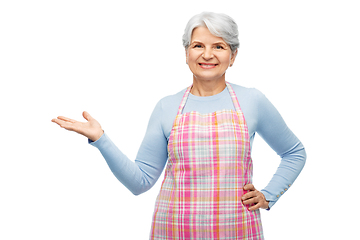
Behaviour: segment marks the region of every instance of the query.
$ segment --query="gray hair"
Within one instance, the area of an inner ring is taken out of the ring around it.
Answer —
[[[226,14],[209,12],[203,12],[196,15],[191,18],[187,24],[184,33],[182,40],[184,46],[186,50],[190,44],[193,31],[196,27],[202,26],[207,27],[210,32],[215,36],[220,37],[230,46],[232,53],[234,53],[240,45],[238,37],[238,29],[237,25],[233,19]]]

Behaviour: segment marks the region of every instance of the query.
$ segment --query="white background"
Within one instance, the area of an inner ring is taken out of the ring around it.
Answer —
[[[263,226],[266,239],[355,239],[358,234],[359,200],[359,117],[360,43],[359,26],[360,18],[358,1],[322,1],[318,0],[288,1],[122,1],[85,1],[75,0],[49,1],[41,0],[25,1],[9,0],[0,2],[0,149],[0,239],[148,239],[153,209],[162,179],[149,191],[139,196],[134,196],[115,179],[98,150],[88,144],[84,137],[60,128],[50,120],[60,115],[82,120],[81,112],[85,110],[98,120],[118,147],[133,160],[145,133],[148,120],[155,105],[162,97],[176,93],[191,84],[192,76],[186,64],[181,38],[187,21],[194,15],[203,11],[223,12],[233,17],[239,26],[241,46],[235,64],[227,73],[227,80],[233,83],[258,89],[264,93],[277,108],[289,126],[304,144],[308,155],[306,166],[294,184],[270,211],[262,211]],[[259,189],[265,187],[279,164],[280,158],[257,136],[253,146],[254,184]]]

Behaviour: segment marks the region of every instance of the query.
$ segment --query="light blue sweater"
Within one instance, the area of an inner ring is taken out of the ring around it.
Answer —
[[[155,184],[164,168],[168,158],[167,145],[172,126],[178,110],[181,101],[186,89],[174,95],[168,96],[160,100],[156,106],[150,118],[146,133],[137,155],[135,162],[128,159],[114,144],[105,133],[96,142],[88,142],[99,149],[113,173],[133,194],[138,195],[148,190]],[[266,97],[259,91],[253,88],[247,88],[231,84],[235,92],[244,115],[248,128],[251,147],[256,133],[258,133],[281,158],[279,167],[267,186],[261,191],[269,202],[270,209],[277,201],[289,188],[293,183],[301,171],[305,163],[306,155],[303,145],[287,126],[279,113]],[[209,113],[224,109],[235,109],[227,87],[222,92],[216,95],[208,97],[200,97],[190,94],[182,113],[194,111],[202,113]]]

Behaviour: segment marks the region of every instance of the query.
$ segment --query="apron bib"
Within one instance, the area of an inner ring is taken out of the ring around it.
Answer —
[[[183,114],[182,112],[190,92],[191,86],[185,92],[172,128],[168,143],[168,161],[162,186],[156,201],[150,237],[154,240],[174,240],[247,239],[263,239],[262,228],[259,210],[250,211],[243,205],[241,198],[245,193],[243,186],[252,182],[252,163],[250,149],[250,140],[246,123],[237,98],[230,84],[226,83],[234,105],[235,110],[222,110],[207,114],[202,114],[195,111]]]

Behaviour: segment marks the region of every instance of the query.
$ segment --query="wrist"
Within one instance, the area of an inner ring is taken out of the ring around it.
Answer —
[[[100,131],[95,134],[95,135],[90,138],[89,139],[94,142],[100,139],[103,134],[104,134],[104,130],[100,129]]]

